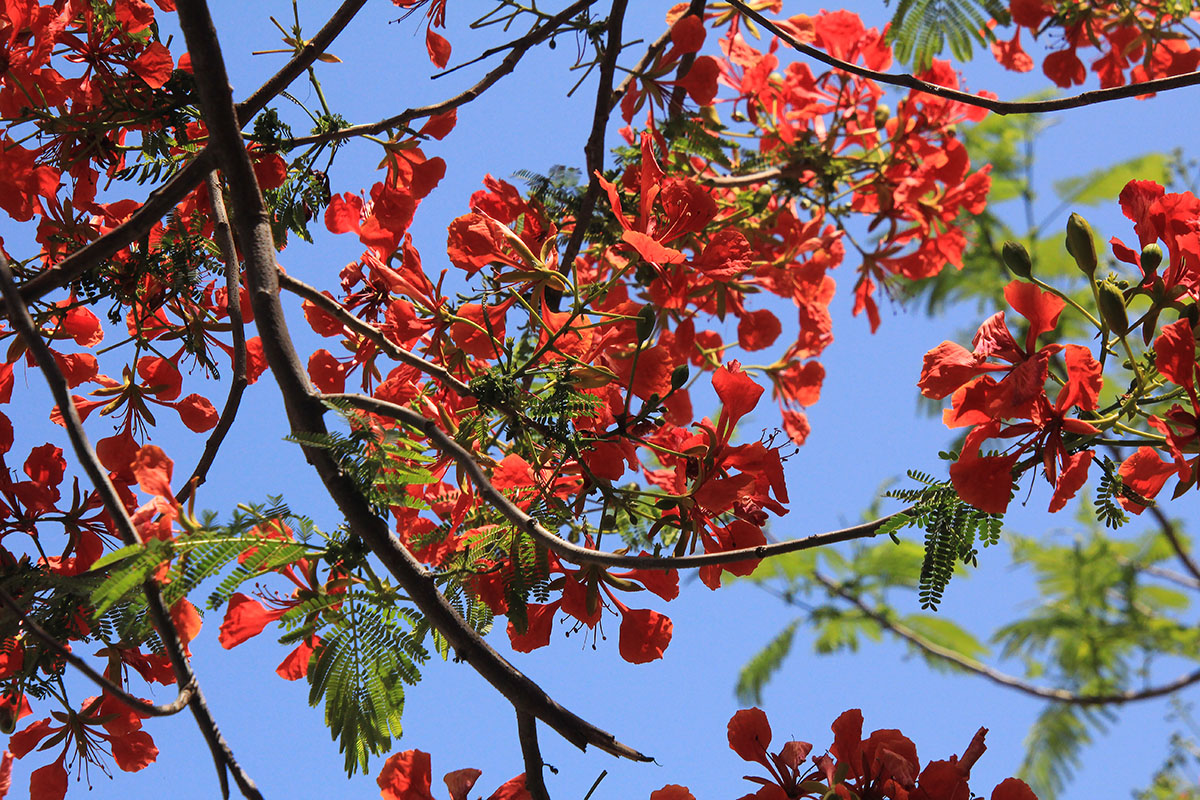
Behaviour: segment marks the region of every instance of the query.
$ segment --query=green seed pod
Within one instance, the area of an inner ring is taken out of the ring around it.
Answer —
[[[1147,276],[1153,275],[1163,260],[1163,252],[1161,247],[1156,242],[1147,245],[1142,249],[1140,261],[1143,272]]]
[[[1032,263],[1030,255],[1026,248],[1019,242],[1008,240],[1002,247],[1002,257],[1005,264],[1012,273],[1019,278],[1026,280],[1031,279]]]
[[[1092,229],[1085,219],[1077,213],[1072,213],[1067,223],[1066,246],[1068,252],[1074,259],[1082,272],[1090,278],[1093,278],[1098,264],[1098,259]]]
[[[1129,325],[1124,296],[1120,289],[1113,283],[1106,281],[1098,284],[1098,301],[1101,318],[1110,331],[1122,337],[1128,333]]]
[[[886,104],[878,104],[874,112],[874,121],[876,128],[883,129],[891,117],[891,110]]]

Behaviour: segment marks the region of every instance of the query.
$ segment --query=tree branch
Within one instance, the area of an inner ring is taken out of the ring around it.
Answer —
[[[278,273],[268,214],[240,133],[229,89],[227,73],[205,0],[180,0],[179,18],[195,68],[195,74],[214,151],[229,187],[233,208],[233,224],[242,245],[250,293],[265,355],[281,391],[292,432],[299,434],[326,433],[323,417],[324,407],[310,385],[293,345],[278,296]],[[354,484],[325,451],[305,447],[303,451],[345,517],[351,530],[367,544],[430,622],[445,637],[461,659],[469,663],[516,707],[543,720],[576,746],[594,745],[612,754],[641,761],[650,759],[557,704],[534,682],[501,657],[461,617],[438,590],[432,578],[373,511]]]
[[[138,713],[150,716],[171,716],[186,708],[195,690],[195,683],[189,683],[180,689],[175,700],[166,705],[156,705],[133,695],[94,669],[85,661],[74,654],[34,620],[25,613],[7,591],[0,589],[0,602],[6,606],[19,618],[26,629],[103,690]]]
[[[521,746],[525,769],[526,787],[533,800],[550,800],[548,792],[544,782],[544,764],[537,738],[536,718],[525,712],[517,710],[518,735]]]
[[[1160,697],[1200,682],[1200,668],[1165,684],[1140,690],[1099,694],[1079,694],[1064,689],[1040,687],[998,670],[931,642],[887,615],[867,605],[860,597],[821,573],[814,571],[811,576],[830,592],[852,604],[862,613],[888,631],[933,657],[985,678],[992,682],[1034,697],[1072,705],[1104,705],[1121,704]]]
[[[472,395],[469,385],[455,377],[450,371],[395,344],[376,326],[357,317],[343,306],[314,287],[279,270],[278,275],[279,286],[305,299],[342,323],[345,327],[371,341],[376,347],[393,360],[415,368],[431,376],[463,397]]]
[[[754,560],[861,538],[873,537],[888,520],[897,515],[911,511],[910,507],[865,524],[782,542],[719,552],[679,556],[628,555],[589,549],[563,539],[547,529],[508,498],[493,485],[474,455],[438,427],[434,421],[409,408],[360,394],[329,394],[327,398],[347,401],[366,411],[395,419],[420,431],[440,450],[450,456],[475,485],[480,495],[516,527],[529,535],[560,556],[576,564],[643,569],[684,569]]]
[[[1175,552],[1180,562],[1195,581],[1200,582],[1200,567],[1190,555],[1179,537],[1174,524],[1157,505],[1148,507],[1152,514],[1160,525],[1164,535]]]
[[[404,126],[412,120],[434,116],[459,107],[475,99],[506,75],[512,72],[520,60],[528,50],[551,36],[560,25],[594,4],[598,0],[578,0],[563,11],[530,30],[526,35],[510,43],[511,50],[500,63],[474,85],[455,96],[435,104],[410,109],[376,122],[357,125],[326,133],[296,138],[285,142],[285,146],[292,147],[343,140],[357,136],[373,135]]]
[[[122,541],[127,545],[141,544],[140,536],[121,499],[89,443],[66,381],[51,352],[36,327],[13,282],[7,259],[0,252],[0,288],[13,329],[20,335],[43,373],[59,409],[76,455],[95,488]],[[224,797],[229,797],[227,771],[232,774],[244,797],[262,799],[253,782],[238,764],[211,715],[157,584],[152,580],[142,584],[150,618],[162,641],[173,668],[178,687],[193,686],[194,692],[188,703],[213,755]]]
[[[588,180],[588,185],[581,202],[559,266],[559,271],[565,272],[571,269],[575,258],[580,251],[594,212],[600,189],[597,173],[603,169],[605,134],[610,114],[613,107],[613,82],[617,59],[622,49],[621,44],[624,17],[628,0],[613,0],[606,33],[606,44],[601,65],[591,130],[584,150]],[[545,300],[552,310],[557,311],[561,297],[558,292],[548,291]]]
[[[276,96],[313,65],[365,5],[367,0],[345,0],[316,34],[274,75],[237,106],[239,120],[243,126]]]
[[[180,503],[184,503],[206,479],[207,473],[235,419],[243,394],[248,383],[246,372],[247,360],[245,333],[240,300],[240,272],[235,245],[225,207],[220,182],[214,170],[206,178],[207,190],[214,217],[214,237],[220,249],[225,273],[227,304],[233,342],[233,354],[231,384],[217,423],[207,440],[202,454],[190,477],[176,495]]]
[[[212,168],[212,153],[206,148],[149,195],[146,201],[121,225],[46,269],[20,287],[22,302],[27,305],[52,291],[66,286],[103,261],[142,237],[192,190]],[[240,124],[247,124],[268,102],[312,65],[365,4],[366,0],[346,0],[311,40],[278,72],[237,107]]]
[[[906,88],[988,110],[999,115],[1041,113],[1077,108],[1125,98],[1137,97],[1158,92],[1200,84],[1200,71],[1105,89],[1087,91],[1071,96],[1041,101],[1007,101],[989,98],[945,87],[919,79],[910,74],[890,74],[862,67],[831,56],[823,51],[797,40],[770,20],[741,0],[727,1],[742,14],[754,20],[800,53],[842,71],[889,85]]]

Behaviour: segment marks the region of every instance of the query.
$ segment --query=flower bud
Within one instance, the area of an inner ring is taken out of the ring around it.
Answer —
[[[1153,275],[1163,260],[1163,253],[1162,249],[1156,241],[1145,246],[1141,252],[1140,262],[1144,275],[1148,277]]]
[[[679,364],[672,372],[671,377],[671,384],[672,390],[679,390],[685,385],[689,377],[689,370],[687,362]]]
[[[638,316],[635,330],[638,343],[643,343],[648,340],[653,333],[657,317],[655,308],[651,305],[645,305]]]
[[[1110,331],[1122,337],[1128,333],[1129,325],[1124,296],[1120,288],[1111,282],[1106,281],[1099,284],[1097,297],[1101,319]]]
[[[1082,272],[1090,278],[1093,278],[1098,264],[1098,259],[1092,229],[1085,219],[1077,213],[1072,213],[1067,223],[1066,246],[1067,251],[1074,259]]]
[[[1012,273],[1019,278],[1026,280],[1031,279],[1032,263],[1030,255],[1026,248],[1019,242],[1008,240],[1002,247],[1002,257],[1005,264]]]

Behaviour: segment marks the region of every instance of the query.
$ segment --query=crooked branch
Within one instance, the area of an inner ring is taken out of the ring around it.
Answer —
[[[0,589],[0,601],[21,620],[23,627],[103,690],[138,713],[157,717],[173,715],[186,708],[195,690],[195,683],[190,683],[180,689],[175,700],[168,704],[156,705],[133,695],[94,669],[84,660],[74,654],[28,615],[24,611],[8,592]]]
[[[376,122],[351,126],[327,133],[295,138],[284,144],[289,147],[301,146],[343,140],[357,136],[374,135],[405,126],[412,120],[435,116],[454,109],[474,100],[505,76],[512,72],[523,56],[533,47],[551,36],[564,23],[594,4],[598,0],[578,0],[572,5],[533,28],[525,35],[505,46],[510,52],[477,83],[455,96],[435,104],[410,109]]]
[[[311,303],[352,331],[367,339],[386,355],[396,361],[415,368],[431,376],[463,397],[472,395],[469,385],[454,376],[450,371],[395,344],[376,326],[356,316],[340,304],[314,287],[279,270],[278,275],[279,285]]]
[[[77,457],[97,492],[122,541],[127,545],[141,544],[141,538],[121,499],[88,440],[65,378],[51,352],[36,327],[13,281],[7,258],[0,252],[0,287],[12,326],[20,335],[43,373],[62,415],[63,422]],[[188,705],[209,746],[216,765],[224,798],[229,796],[227,772],[231,774],[245,797],[262,799],[253,782],[237,762],[219,730],[208,708],[157,583],[152,580],[142,584],[150,618],[162,641],[172,666],[178,686],[194,688]]]
[[[1161,697],[1200,682],[1200,668],[1167,683],[1139,690],[1101,694],[1079,694],[1065,689],[1040,687],[931,642],[914,631],[864,602],[860,597],[821,573],[814,571],[811,576],[830,592],[855,606],[859,611],[888,631],[913,645],[926,654],[984,678],[992,682],[1034,697],[1072,705],[1105,705],[1122,704]]]
[[[985,97],[942,86],[922,80],[910,74],[896,74],[880,72],[839,59],[817,48],[799,41],[762,14],[749,6],[742,0],[727,0],[741,14],[754,20],[798,52],[839,70],[885,84],[913,90],[988,110],[999,115],[1043,113],[1076,108],[1200,84],[1200,72],[1193,72],[1105,89],[1087,91],[1071,96],[1039,101],[1007,101]]]
[[[473,454],[446,433],[432,420],[409,408],[360,394],[330,394],[326,398],[346,401],[363,410],[394,419],[417,429],[434,443],[435,447],[450,456],[475,485],[480,495],[516,527],[562,557],[576,564],[644,569],[684,569],[754,560],[877,535],[880,528],[894,516],[911,511],[911,506],[868,523],[782,542],[719,552],[677,556],[631,555],[594,550],[569,542],[547,529],[494,486]]]
[[[267,361],[280,388],[292,432],[299,434],[325,434],[324,407],[309,382],[291,339],[278,294],[278,272],[269,219],[237,122],[222,54],[205,0],[186,0],[179,3],[179,20],[194,62],[197,84],[214,151],[230,190],[233,226],[242,245],[250,294]],[[439,592],[431,576],[374,513],[353,482],[323,450],[304,447],[305,454],[346,519],[351,530],[367,544],[433,626],[442,633],[461,659],[469,663],[518,709],[537,717],[581,749],[591,744],[614,755],[641,761],[650,759],[559,705],[536,684],[492,649]]]
[[[517,710],[518,735],[521,747],[525,769],[526,787],[533,800],[549,800],[549,795],[544,780],[544,770],[545,766],[538,742],[536,726],[536,718],[525,712]]]

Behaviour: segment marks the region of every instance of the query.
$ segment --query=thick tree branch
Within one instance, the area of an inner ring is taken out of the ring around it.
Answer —
[[[934,644],[889,616],[866,604],[860,597],[821,573],[814,571],[811,576],[830,592],[855,606],[859,611],[885,629],[933,657],[985,678],[992,682],[1034,697],[1072,705],[1116,705],[1161,697],[1200,682],[1200,668],[1167,683],[1145,689],[1103,694],[1080,694],[1063,689],[1040,687],[1003,672],[949,649]]]
[[[754,20],[798,52],[842,71],[889,85],[911,89],[988,110],[999,115],[1041,113],[1077,108],[1125,98],[1130,98],[1200,84],[1200,71],[1110,88],[1083,92],[1072,96],[1041,101],[1007,101],[985,97],[945,87],[919,79],[910,74],[891,74],[868,69],[834,57],[817,48],[797,40],[759,12],[750,7],[742,0],[728,0],[741,14]]]
[[[0,601],[20,619],[23,627],[103,690],[138,713],[150,716],[171,716],[186,708],[195,690],[195,683],[190,683],[180,689],[175,700],[168,704],[156,705],[133,695],[94,669],[85,661],[72,653],[70,649],[61,643],[34,620],[26,614],[8,592],[0,589]]]
[[[359,394],[331,394],[327,398],[347,401],[363,410],[394,419],[417,429],[434,443],[435,447],[450,456],[464,473],[471,479],[480,495],[516,527],[526,533],[563,558],[576,564],[644,569],[683,569],[728,564],[768,557],[877,535],[880,528],[892,517],[911,511],[910,507],[865,524],[791,540],[748,548],[683,556],[626,555],[589,549],[563,539],[547,529],[508,498],[493,485],[474,455],[441,429],[434,421],[407,407]]]
[[[236,249],[226,211],[220,182],[214,170],[206,178],[207,190],[214,217],[214,237],[219,247],[224,265],[227,305],[233,343],[232,376],[226,400],[216,425],[206,442],[204,450],[190,477],[176,495],[180,503],[184,503],[205,480],[208,472],[237,414],[241,399],[248,384],[246,340],[240,300],[240,272]]]
[[[66,381],[51,352],[36,327],[14,284],[7,259],[0,252],[0,287],[12,326],[20,335],[43,373],[59,409],[76,455],[97,492],[122,541],[127,545],[141,544],[140,536],[121,499],[89,443]],[[169,657],[179,687],[193,686],[193,692],[188,705],[212,752],[224,798],[229,796],[227,772],[232,774],[244,797],[262,799],[253,782],[238,764],[211,715],[157,584],[148,580],[142,587],[147,601],[148,613]]]
[[[193,64],[214,152],[231,192],[233,224],[242,245],[250,293],[265,355],[282,394],[293,433],[319,434],[326,431],[323,418],[324,407],[311,387],[293,345],[279,298],[275,250],[269,225],[269,217],[241,136],[228,85],[227,73],[209,12],[204,0],[180,0],[179,16]],[[375,514],[352,481],[323,450],[303,448],[306,455],[355,534],[368,545],[434,627],[443,634],[460,658],[468,662],[518,709],[536,716],[581,749],[591,744],[614,755],[643,761],[649,758],[556,704],[539,686],[501,657],[467,624],[439,591],[431,577]]]
[[[301,146],[342,140],[365,135],[374,135],[397,128],[403,127],[413,120],[429,117],[447,112],[474,100],[502,78],[512,72],[520,60],[531,48],[550,37],[560,25],[594,4],[598,0],[578,0],[572,5],[529,31],[526,35],[515,40],[502,49],[511,49],[501,62],[474,85],[455,96],[435,104],[410,109],[376,122],[352,126],[328,133],[296,138],[284,143],[289,147]]]

